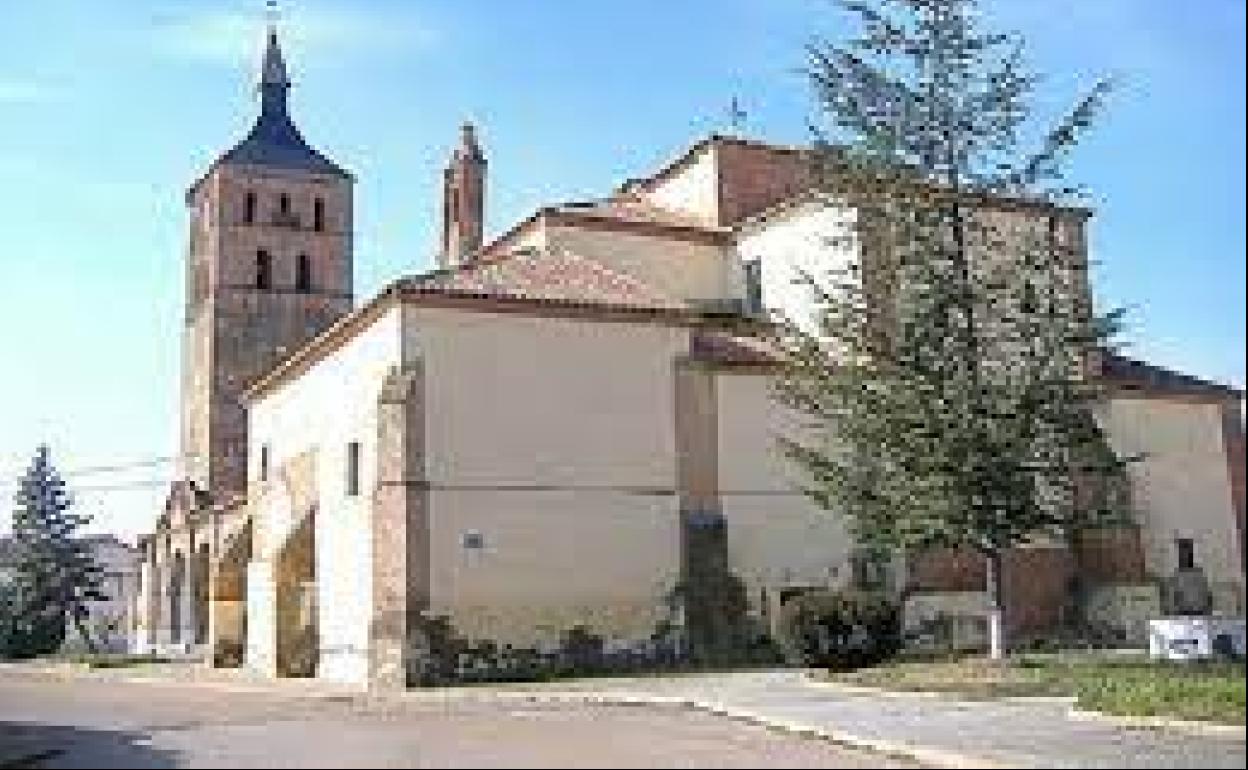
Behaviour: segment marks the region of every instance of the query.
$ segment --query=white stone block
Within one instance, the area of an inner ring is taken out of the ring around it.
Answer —
[[[1210,617],[1171,617],[1150,620],[1149,648],[1151,657],[1179,661],[1211,658],[1219,648],[1225,647],[1238,656],[1245,656],[1245,621],[1241,619]]]

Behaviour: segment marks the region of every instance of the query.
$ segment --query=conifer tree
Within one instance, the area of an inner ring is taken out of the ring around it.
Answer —
[[[975,0],[842,1],[862,33],[843,45],[820,40],[810,45],[808,73],[818,98],[817,175],[827,197],[857,210],[855,242],[863,258],[847,270],[807,278],[817,309],[814,319],[786,318],[779,344],[789,363],[776,391],[781,402],[808,418],[810,431],[782,443],[806,474],[806,492],[821,506],[847,514],[861,545],[913,554],[934,548],[971,549],[985,558],[992,657],[1005,654],[1001,559],[1010,548],[1047,535],[1067,540],[1086,528],[1122,522],[1127,514],[1118,503],[1124,461],[1111,452],[1094,415],[1101,394],[1090,372],[1097,353],[1109,345],[1118,315],[1093,315],[1074,211],[1062,208],[1078,191],[1063,183],[1063,161],[1101,107],[1109,85],[1099,82],[1028,154],[1020,148],[1033,122],[1029,99],[1037,79],[1023,68],[1021,41],[1016,36],[981,32]]]
[[[100,589],[100,571],[89,548],[77,535],[90,518],[73,512],[71,498],[62,479],[52,464],[47,446],[40,446],[27,470],[20,478],[12,520],[14,555],[14,578],[9,599],[7,654],[14,657],[27,657],[55,652],[65,639],[67,623],[73,623],[90,650],[94,650],[94,642],[84,624],[88,614],[88,602],[106,598]]]

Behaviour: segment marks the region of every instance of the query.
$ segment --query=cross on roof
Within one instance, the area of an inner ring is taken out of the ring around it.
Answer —
[[[741,105],[739,99],[734,95],[731,99],[728,111],[728,117],[733,133],[740,133],[744,128],[748,114]]]

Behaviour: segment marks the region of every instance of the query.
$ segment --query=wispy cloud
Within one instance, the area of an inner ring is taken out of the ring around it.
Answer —
[[[30,104],[51,101],[59,95],[59,88],[49,83],[34,79],[0,74],[0,104]]]
[[[404,50],[426,50],[437,43],[438,36],[434,28],[408,8],[382,8],[358,4],[306,3],[286,9],[279,24],[284,46],[296,56],[314,52],[320,60]],[[245,7],[217,8],[167,16],[157,21],[150,30],[152,45],[158,53],[174,58],[232,65],[256,62],[261,50],[261,32],[266,21],[258,3],[250,3]]]

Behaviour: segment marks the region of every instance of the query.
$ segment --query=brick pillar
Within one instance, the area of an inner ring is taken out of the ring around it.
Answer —
[[[424,457],[424,368],[418,363],[392,370],[386,379],[378,402],[378,430],[376,440],[376,477],[372,503],[372,603],[369,630],[367,683],[370,689],[405,689],[418,659],[420,613],[429,607],[429,506]]]
[[[1240,556],[1241,570],[1248,568],[1248,551],[1245,540],[1245,441],[1242,415],[1239,401],[1228,401],[1223,403],[1221,408],[1222,418],[1223,445],[1227,460],[1233,513],[1235,520]]]

